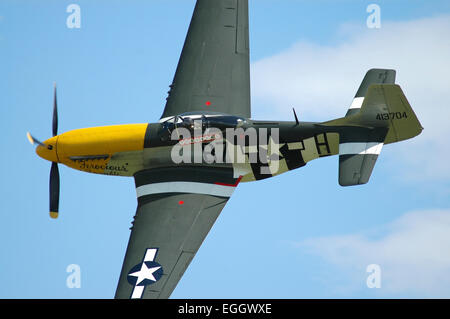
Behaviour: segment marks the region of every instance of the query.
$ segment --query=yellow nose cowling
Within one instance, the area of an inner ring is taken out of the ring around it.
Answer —
[[[37,155],[44,159],[45,159],[52,162],[59,162],[57,154],[57,144],[58,136],[55,136],[42,143],[46,145],[38,145],[36,149],[36,151]]]

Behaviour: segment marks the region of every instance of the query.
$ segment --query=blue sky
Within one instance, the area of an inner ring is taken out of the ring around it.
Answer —
[[[250,33],[252,80],[252,110],[254,119],[291,119],[291,107],[295,106],[301,120],[324,120],[344,115],[364,74],[371,67],[397,68],[397,79],[425,128],[420,136],[412,140],[384,147],[368,185],[343,189],[337,182],[338,161],[336,156],[311,162],[305,167],[271,179],[239,185],[173,294],[173,298],[384,298],[450,297],[450,241],[450,170],[446,162],[450,153],[446,140],[450,130],[447,124],[450,114],[448,93],[450,6],[449,1],[287,1],[252,0],[250,4]],[[41,139],[49,138],[51,131],[52,83],[58,82],[59,132],[83,127],[129,123],[156,122],[162,113],[167,90],[173,76],[195,2],[190,0],[164,1],[0,1],[0,122],[4,133],[1,163],[3,168],[0,234],[0,298],[113,298],[136,207],[134,182],[132,178],[91,175],[60,166],[61,184],[60,218],[52,221],[48,216],[48,179],[50,164],[37,157],[24,135],[28,130]],[[66,8],[71,2],[81,6],[81,29],[68,29]],[[366,8],[373,2],[381,7],[381,29],[368,29]],[[381,269],[381,288],[368,289],[366,266],[377,263]],[[68,288],[66,267],[72,264],[80,265],[81,288]]]

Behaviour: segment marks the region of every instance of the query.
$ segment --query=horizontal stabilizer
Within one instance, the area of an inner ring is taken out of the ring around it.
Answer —
[[[368,182],[383,145],[383,141],[386,135],[387,129],[383,128],[374,129],[358,128],[347,128],[340,134],[339,155],[339,184],[342,186],[347,186],[364,184]]]

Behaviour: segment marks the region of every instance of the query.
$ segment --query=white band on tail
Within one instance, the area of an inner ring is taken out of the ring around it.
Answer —
[[[357,109],[361,108],[362,105],[364,100],[364,97],[355,97],[352,102],[350,107],[348,108],[351,109]]]

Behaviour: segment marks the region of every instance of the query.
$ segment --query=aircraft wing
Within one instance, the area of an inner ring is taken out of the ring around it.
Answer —
[[[249,57],[248,12],[248,0],[198,0],[196,4],[185,42],[162,116],[164,118],[191,111],[209,111],[225,113],[250,118],[250,90]]]
[[[168,298],[174,289],[237,185],[240,178],[234,178],[232,168],[188,167],[173,167],[141,171],[135,175],[135,179],[138,201],[138,205],[115,297],[120,298]]]

